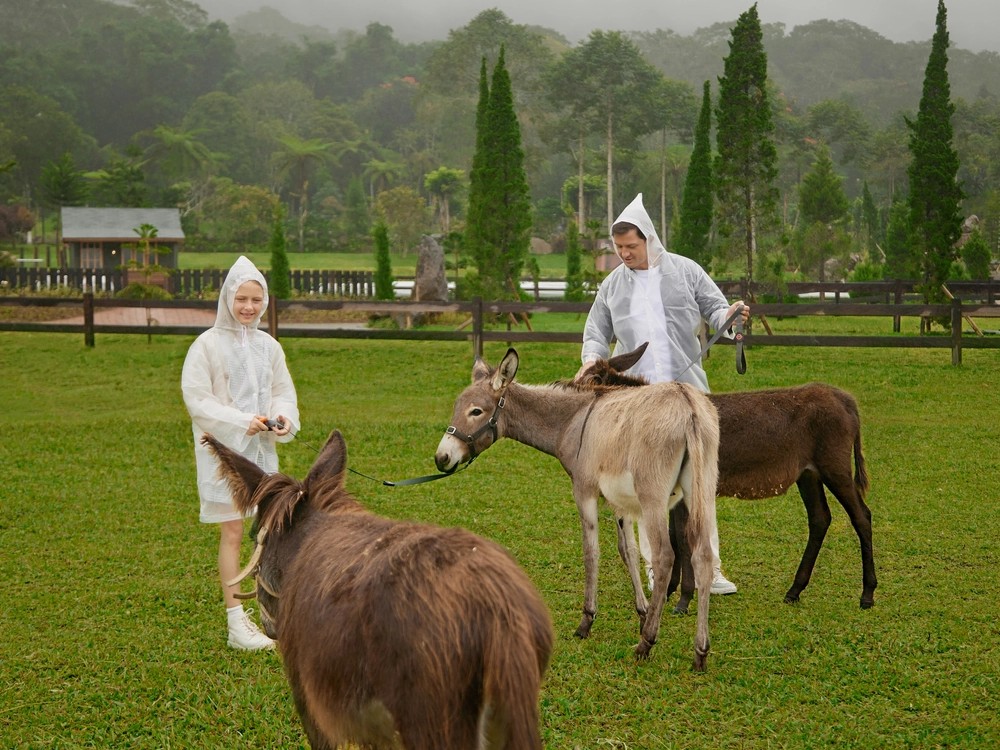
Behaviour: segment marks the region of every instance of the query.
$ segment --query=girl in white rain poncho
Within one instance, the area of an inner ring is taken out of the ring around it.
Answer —
[[[641,192],[621,213],[612,227],[612,238],[616,252],[622,261],[601,283],[585,324],[581,357],[583,364],[578,373],[582,375],[593,360],[609,357],[612,338],[617,338],[616,351],[630,352],[645,342],[649,344],[641,359],[628,371],[653,383],[680,380],[694,385],[704,392],[709,390],[707,377],[701,365],[699,331],[703,320],[718,330],[743,302],[730,304],[710,276],[694,260],[667,252],[657,236],[653,223],[643,205]],[[714,572],[711,594],[734,594],[738,588],[721,571],[718,530],[712,517],[712,544]],[[650,547],[641,523],[639,529],[640,550],[645,560],[651,589]],[[749,316],[749,308],[744,305],[742,316],[745,322]]]
[[[184,363],[181,384],[184,401],[192,420],[201,522],[220,524],[218,565],[229,622],[229,646],[250,651],[274,646],[273,642],[255,626],[234,595],[239,586],[227,587],[224,582],[238,576],[241,541],[244,533],[243,517],[233,505],[227,483],[217,475],[218,462],[199,440],[207,432],[271,474],[279,469],[275,442],[289,442],[300,427],[296,393],[279,342],[257,327],[268,304],[266,279],[247,257],[240,256],[229,271],[219,295],[216,324],[199,336],[190,347]]]

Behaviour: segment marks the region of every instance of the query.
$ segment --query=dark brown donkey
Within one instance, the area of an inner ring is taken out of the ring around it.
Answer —
[[[857,402],[851,394],[825,383],[812,383],[800,386],[756,391],[708,394],[719,415],[720,429],[718,496],[760,500],[783,494],[796,483],[808,516],[808,541],[793,582],[784,597],[787,603],[797,602],[810,577],[832,519],[824,487],[829,488],[846,512],[860,541],[863,588],[859,606],[865,609],[872,607],[877,582],[873,557],[871,511],[864,501],[869,485],[861,441],[861,424]],[[578,385],[623,386],[645,385],[647,381],[622,373],[641,358],[645,344],[634,351],[596,362],[579,378]],[[676,589],[677,566],[668,591]]]
[[[541,749],[538,703],[540,683],[551,653],[553,633],[549,614],[535,586],[502,547],[467,530],[396,521],[370,514],[344,488],[347,449],[340,432],[333,432],[302,483],[279,472],[270,475],[207,435],[201,438],[216,454],[241,512],[258,511],[253,529],[257,539],[253,559],[237,580],[255,575],[264,631],[277,641],[298,712],[312,747],[330,749],[352,743],[365,747],[422,750],[485,748]]]

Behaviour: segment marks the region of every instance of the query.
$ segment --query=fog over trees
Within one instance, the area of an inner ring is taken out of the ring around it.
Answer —
[[[444,232],[459,238],[466,232],[468,189],[476,143],[476,113],[482,64],[494,71],[503,47],[530,198],[531,233],[563,250],[572,218],[584,244],[607,234],[606,219],[641,191],[669,247],[678,218],[706,80],[715,108],[737,17],[681,33],[651,23],[641,31],[596,28],[576,39],[542,25],[523,23],[493,7],[433,38],[408,42],[404,23],[372,22],[357,30],[330,30],[265,7],[220,21],[189,0],[0,2],[0,204],[11,218],[1,242],[17,233],[27,210],[38,219],[54,216],[60,205],[179,206],[190,250],[268,247],[277,203],[283,203],[291,249],[373,251],[372,227],[384,221],[394,250],[409,250],[423,232]],[[916,119],[935,29],[930,16],[921,41],[898,42],[851,20],[816,20],[790,28],[759,13],[760,40],[766,55],[766,90],[775,154],[776,226],[759,239],[761,255],[782,255],[788,272],[816,278],[815,258],[792,233],[801,224],[800,187],[818,160],[829,160],[850,207],[842,230],[850,239],[838,253],[878,264],[894,259],[902,229],[890,227],[894,205],[908,195],[912,178],[909,122]],[[946,60],[961,216],[978,215],[989,252],[997,255],[1000,208],[1000,54],[961,49],[952,37]],[[743,273],[717,232],[700,228],[711,240],[703,252],[714,273]],[[948,27],[969,25],[961,2],[948,13]],[[616,58],[639,85],[614,80]],[[708,148],[717,153],[717,122],[712,122]]]

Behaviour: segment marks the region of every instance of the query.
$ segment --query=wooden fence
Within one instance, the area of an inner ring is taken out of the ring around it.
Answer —
[[[145,272],[134,269],[53,269],[17,267],[13,268],[0,268],[0,286],[10,290],[48,291],[58,289],[112,293],[120,291],[131,281],[142,280]],[[372,271],[295,270],[290,273],[291,288],[301,294],[330,295],[347,298],[374,298],[374,275]],[[165,272],[158,272],[154,275],[160,278],[159,285],[175,297],[197,297],[220,289],[229,269],[173,269]],[[269,281],[269,271],[263,273]]]
[[[481,355],[485,341],[581,343],[581,331],[534,331],[523,325],[512,331],[494,323],[498,320],[517,320],[536,313],[567,313],[577,317],[589,311],[590,303],[542,302],[537,303],[472,301],[437,303],[398,301],[308,300],[276,301],[273,297],[267,315],[267,329],[276,337],[470,341],[474,355]],[[963,321],[975,318],[1000,318],[1000,304],[964,303],[958,298],[943,306],[918,303],[754,303],[753,315],[772,318],[816,315],[882,317],[897,320],[902,317],[950,318],[950,335],[809,335],[766,334],[758,330],[745,338],[747,346],[800,346],[940,348],[950,350],[953,365],[961,363],[963,349],[1000,349],[1000,336],[963,332]],[[82,315],[82,322],[22,322],[0,321],[0,331],[82,333],[86,346],[94,346],[97,334],[137,334],[197,335],[208,325],[156,324],[167,316],[158,311],[197,310],[216,311],[217,303],[211,300],[126,300],[102,298],[88,292],[81,299],[0,295],[0,306],[67,307]],[[455,330],[399,329],[368,328],[363,326],[346,327],[335,323],[319,324],[281,323],[281,313],[293,305],[313,310],[330,310],[392,317],[404,321],[438,313],[458,313],[467,322]],[[143,308],[147,325],[95,323],[95,311],[108,308]]]

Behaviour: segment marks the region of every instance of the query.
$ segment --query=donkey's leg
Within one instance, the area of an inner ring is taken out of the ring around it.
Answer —
[[[574,494],[578,511],[581,520],[584,569],[585,573],[585,587],[583,613],[580,625],[575,632],[575,636],[581,638],[589,637],[597,610],[597,591],[599,558],[598,521],[598,497],[596,489],[575,487]]]
[[[671,523],[669,537],[671,546],[675,553],[674,562],[671,570],[671,574],[667,589],[666,596],[668,601],[673,592],[677,590],[681,580],[681,567],[680,544],[677,536],[677,532],[673,523]]]
[[[863,574],[863,590],[860,602],[861,609],[867,609],[873,606],[874,602],[873,596],[877,583],[873,554],[871,512],[848,473],[847,479],[840,475],[826,479],[827,485],[845,510],[859,539]]]
[[[710,591],[714,573],[714,557],[711,551],[710,532],[701,534],[699,539],[693,543],[690,562],[698,591],[696,636],[695,641],[695,654],[693,664],[693,669],[700,672],[705,671],[708,652],[710,648],[709,625],[709,613]],[[710,511],[714,516],[714,507]]]
[[[808,470],[799,477],[797,484],[808,517],[808,541],[791,587],[787,591],[784,600],[787,604],[798,602],[800,593],[808,584],[817,558],[831,521],[831,514],[822,484],[817,474],[813,470]]]
[[[668,572],[673,564],[674,553],[670,545],[665,498],[655,496],[650,501],[649,496],[644,500],[640,489],[640,503],[643,508],[642,519],[649,537],[652,553],[652,564],[654,571],[654,586],[640,640],[635,649],[636,659],[648,658],[651,648],[655,644],[665,601]]]
[[[635,605],[640,623],[640,632],[644,624],[648,607],[648,602],[643,589],[638,563],[637,551],[635,541],[635,537],[632,530],[633,524],[631,520],[616,514],[616,524],[618,540],[618,550],[629,574],[635,598]]]
[[[679,502],[670,510],[670,540],[675,552],[675,556],[673,568],[681,570],[681,594],[678,602],[673,609],[675,614],[687,614],[690,602],[693,597],[695,589],[695,576],[691,558],[691,549],[688,540],[688,510],[685,502]],[[668,587],[667,597],[671,593]],[[674,583],[672,575],[670,583]]]

